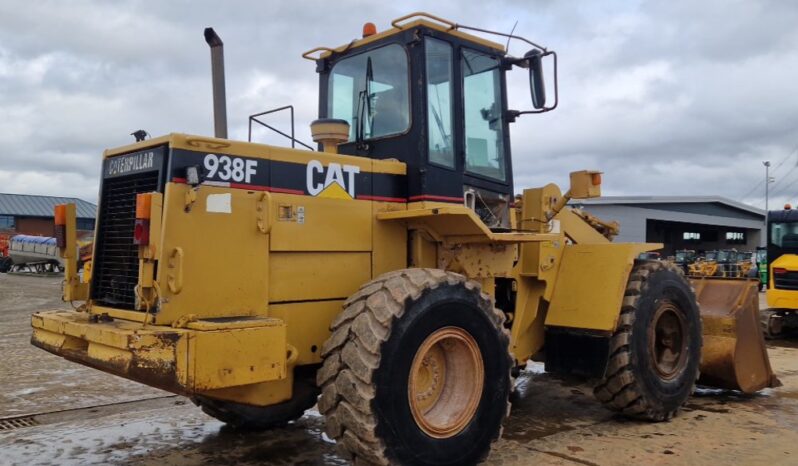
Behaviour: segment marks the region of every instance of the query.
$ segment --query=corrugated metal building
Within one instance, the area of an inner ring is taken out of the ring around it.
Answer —
[[[76,198],[45,196],[0,193],[0,233],[9,234],[24,234],[46,236],[54,236],[54,205],[68,203],[76,203],[77,228],[82,236],[89,234],[94,228],[97,206],[89,202]]]
[[[719,196],[608,196],[595,199],[573,201],[571,205],[580,207],[604,220],[615,220],[621,224],[620,234],[615,241],[620,242],[647,242],[664,243],[663,255],[672,255],[678,249],[692,249],[700,252],[717,249],[735,249],[743,251],[752,251],[764,241],[762,236],[765,224],[766,211]]]

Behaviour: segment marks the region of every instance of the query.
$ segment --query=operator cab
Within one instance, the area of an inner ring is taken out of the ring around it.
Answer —
[[[509,207],[513,200],[512,162],[510,152],[509,123],[519,112],[508,112],[505,72],[520,61],[506,55],[504,46],[457,30],[458,25],[424,14],[419,15],[436,20],[420,19],[401,24],[403,18],[393,22],[394,28],[375,35],[370,24],[364,29],[364,38],[337,49],[319,48],[305,54],[306,58],[315,59],[320,79],[319,118],[345,120],[350,126],[349,140],[338,146],[338,153],[381,159],[398,159],[407,165],[406,198],[410,201],[432,201],[465,204],[473,208],[490,228],[509,228]],[[317,50],[324,50],[318,58],[307,56]]]
[[[767,263],[769,268],[772,263],[780,257],[787,254],[794,254],[798,255],[798,210],[793,209],[788,203],[783,210],[773,211],[769,211],[767,215]],[[779,275],[786,275],[786,270],[785,272]],[[797,289],[798,286],[792,285]]]

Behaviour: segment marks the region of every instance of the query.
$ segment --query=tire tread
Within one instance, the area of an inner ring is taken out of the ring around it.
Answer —
[[[500,332],[504,343],[509,349],[509,333],[504,327],[505,314],[493,307],[491,298],[481,291],[480,285],[459,274],[436,269],[410,268],[387,273],[364,285],[345,302],[343,312],[332,321],[330,342],[324,345],[322,366],[317,375],[317,382],[321,389],[319,412],[326,417],[326,434],[337,442],[340,450],[355,464],[388,465],[396,462],[389,454],[385,441],[377,435],[377,418],[374,407],[375,390],[372,381],[380,362],[382,345],[389,339],[393,325],[403,314],[408,303],[419,299],[426,290],[434,289],[444,284],[454,285],[461,284],[467,289],[479,293],[481,307],[492,311],[489,316]],[[507,356],[512,368],[512,358],[508,351]],[[499,439],[499,430],[491,443]],[[510,406],[508,401],[506,410],[508,415]]]
[[[669,411],[662,411],[655,406],[654,400],[647,400],[632,366],[633,360],[631,345],[633,328],[641,297],[652,274],[663,269],[674,271],[684,278],[678,267],[672,264],[659,261],[637,261],[631,273],[626,289],[618,324],[610,342],[610,356],[605,376],[594,388],[594,396],[609,409],[637,419],[655,421],[664,421],[674,416],[679,408]],[[695,295],[692,286],[686,281],[694,300]],[[694,392],[695,384],[694,379],[690,392]]]

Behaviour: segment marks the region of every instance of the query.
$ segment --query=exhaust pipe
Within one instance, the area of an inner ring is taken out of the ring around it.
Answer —
[[[204,30],[204,37],[211,50],[212,79],[213,91],[214,123],[214,137],[226,139],[228,137],[227,130],[226,100],[225,91],[224,61],[223,48],[223,42],[213,29],[209,27]]]

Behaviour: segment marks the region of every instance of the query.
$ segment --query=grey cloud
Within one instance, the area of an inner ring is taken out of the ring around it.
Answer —
[[[589,168],[604,169],[606,194],[719,194],[738,199],[764,177],[761,160],[782,161],[798,142],[795,130],[798,111],[792,102],[793,81],[798,72],[798,4],[770,1],[573,2],[511,0],[478,2],[436,1],[434,13],[465,24],[508,31],[517,19],[517,31],[560,52],[561,107],[551,114],[522,118],[511,126],[517,190],[550,182],[567,183],[568,171]],[[154,135],[177,131],[205,134],[212,132],[208,50],[202,39],[202,27],[214,25],[226,43],[230,135],[246,139],[246,115],[279,105],[296,105],[298,135],[309,141],[307,123],[317,115],[317,78],[313,65],[298,54],[317,45],[341,45],[358,36],[363,22],[373,21],[383,30],[395,16],[432,7],[417,0],[400,5],[354,0],[339,2],[163,2],[117,1],[26,2],[6,0],[0,7],[0,142],[0,191],[77,195],[92,201],[96,195],[101,150],[130,142],[129,132],[142,127]],[[783,199],[798,198],[798,169],[787,175],[798,155],[775,171]],[[512,108],[528,107],[529,97],[522,71],[509,79]],[[282,145],[286,141],[258,131],[257,140]],[[762,206],[760,189],[745,200]],[[521,55],[525,48],[512,44],[511,53]],[[273,123],[284,128],[287,120],[276,117]]]

